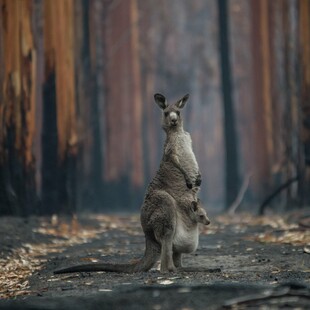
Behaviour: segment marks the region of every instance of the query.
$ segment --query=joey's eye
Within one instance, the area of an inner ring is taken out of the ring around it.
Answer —
[[[164,112],[165,117],[167,117],[169,114],[169,112]]]
[[[177,115],[180,116],[180,111],[176,111]]]
[[[203,219],[205,217],[202,215],[200,215],[200,218]]]

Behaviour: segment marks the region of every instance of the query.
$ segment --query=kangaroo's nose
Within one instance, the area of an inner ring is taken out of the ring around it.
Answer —
[[[170,116],[170,120],[172,121],[176,121],[177,119],[177,114],[175,112],[171,112],[169,116]]]
[[[209,219],[206,219],[206,221],[205,225],[209,225],[211,223]]]

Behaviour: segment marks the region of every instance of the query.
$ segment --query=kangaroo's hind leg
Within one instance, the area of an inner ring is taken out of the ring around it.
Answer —
[[[175,233],[176,219],[170,214],[175,212],[170,212],[169,208],[165,208],[165,212],[162,212],[160,221],[158,221],[154,231],[155,232],[155,236],[157,240],[161,246],[161,266],[160,271],[163,273],[169,272],[176,271],[176,268],[173,261],[173,237]]]
[[[160,271],[163,273],[176,271],[176,267],[174,266],[172,248],[172,236],[164,236],[166,237],[161,240],[161,264]]]
[[[161,250],[161,272],[168,272],[175,271],[176,269],[173,262],[173,238],[175,233],[177,216],[176,213],[176,203],[173,197],[166,192],[161,190],[152,193],[154,194],[146,200],[142,208],[141,220],[142,226],[145,232],[146,233],[151,231],[156,240],[160,244]]]

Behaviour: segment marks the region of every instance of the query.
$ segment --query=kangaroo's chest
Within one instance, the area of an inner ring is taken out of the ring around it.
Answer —
[[[184,133],[176,137],[176,144],[175,142],[176,148],[176,152],[181,163],[185,162],[186,163],[192,165],[194,169],[198,169],[198,166],[197,161],[192,148],[192,141],[190,136],[189,133],[185,132]]]
[[[199,240],[199,232],[198,225],[190,229],[188,229],[182,222],[178,222],[176,227],[175,234],[173,240],[173,250],[179,253],[191,253],[195,251],[197,249]]]

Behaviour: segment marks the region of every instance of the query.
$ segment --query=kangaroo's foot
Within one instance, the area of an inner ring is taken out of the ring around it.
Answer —
[[[176,268],[181,268],[182,266],[182,254],[180,253],[174,252],[173,255],[173,261]]]
[[[161,263],[160,272],[163,273],[176,272],[177,270],[178,269],[174,266],[163,266]]]

